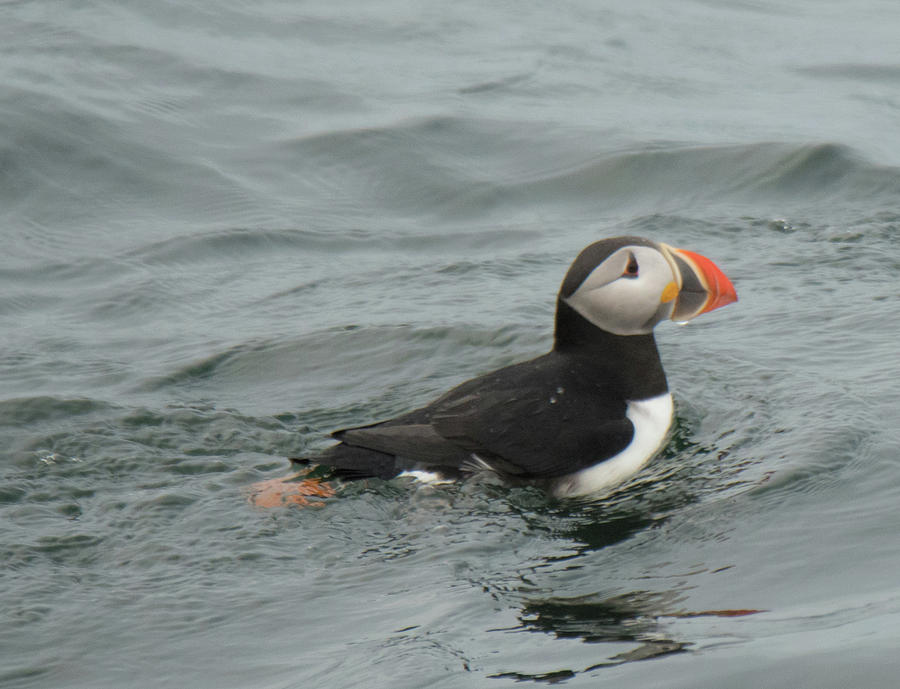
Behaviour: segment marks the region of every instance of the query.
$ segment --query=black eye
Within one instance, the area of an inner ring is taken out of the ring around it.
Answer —
[[[630,254],[629,259],[623,274],[624,277],[634,278],[638,277],[639,270],[637,261],[634,254]]]

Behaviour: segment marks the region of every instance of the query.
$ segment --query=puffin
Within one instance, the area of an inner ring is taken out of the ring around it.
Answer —
[[[298,464],[321,467],[329,478],[343,480],[411,476],[423,481],[458,480],[488,471],[509,484],[539,486],[558,499],[598,495],[623,482],[646,465],[666,442],[673,415],[673,402],[654,336],[654,326],[667,319],[682,323],[736,301],[736,290],[724,273],[704,255],[638,236],[618,236],[594,242],[581,251],[567,271],[557,295],[553,347],[546,354],[481,375],[458,385],[427,405],[389,420],[335,431],[332,436],[337,442],[314,457],[291,459]]]

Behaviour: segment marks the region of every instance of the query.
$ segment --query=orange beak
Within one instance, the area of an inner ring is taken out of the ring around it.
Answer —
[[[734,286],[725,274],[707,257],[691,251],[664,246],[680,278],[678,294],[671,318],[676,321],[687,321],[697,316],[737,301],[737,296]]]

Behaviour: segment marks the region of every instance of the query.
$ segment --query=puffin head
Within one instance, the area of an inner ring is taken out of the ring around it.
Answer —
[[[594,326],[616,335],[647,335],[661,321],[668,318],[680,322],[686,322],[699,315],[736,301],[737,295],[731,282],[711,260],[699,254],[639,237],[624,236],[601,240],[586,247],[573,262],[561,286],[559,298]]]

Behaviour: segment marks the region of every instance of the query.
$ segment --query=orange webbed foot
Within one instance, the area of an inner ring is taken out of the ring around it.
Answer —
[[[330,484],[319,479],[311,478],[303,478],[304,472],[283,478],[271,479],[252,484],[247,490],[247,499],[250,504],[256,507],[267,508],[273,508],[291,505],[301,507],[311,506],[322,507],[325,503],[314,498],[322,499],[334,496],[336,492]]]

